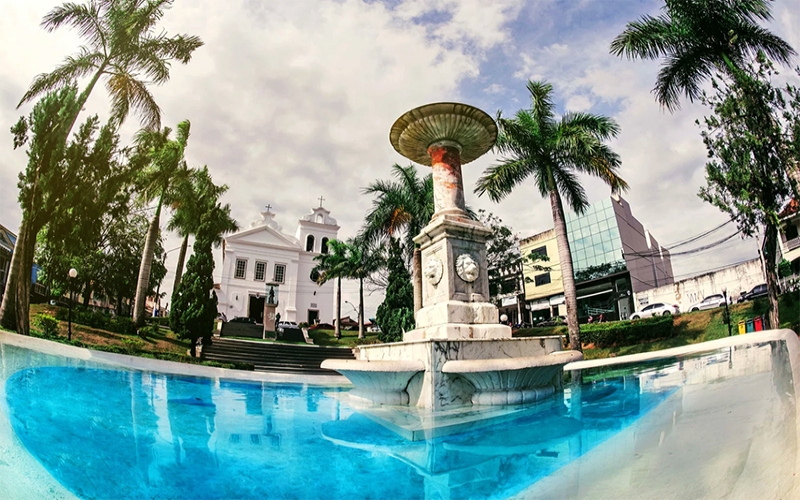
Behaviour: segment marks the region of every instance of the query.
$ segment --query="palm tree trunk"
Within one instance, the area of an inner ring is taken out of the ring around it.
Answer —
[[[23,268],[23,250],[25,243],[25,234],[27,230],[27,219],[23,218],[19,229],[19,233],[12,256],[12,258],[9,269],[9,274],[6,281],[2,305],[0,305],[0,326],[10,330],[18,331],[17,318],[16,313],[17,291],[19,284],[21,272]]]
[[[422,283],[421,258],[421,249],[415,246],[413,253],[413,279],[414,301],[414,313],[420,310],[423,306]]]
[[[174,297],[178,290],[182,276],[184,262],[188,245],[188,233],[184,238],[180,249],[176,271],[176,274],[172,293],[173,297]],[[172,299],[173,304],[175,299]]]
[[[341,321],[341,277],[337,277],[336,297],[336,318],[334,334],[335,338],[340,339],[341,337],[341,329],[340,325]]]
[[[765,273],[769,302],[769,327],[775,329],[780,328],[780,323],[776,264],[775,266],[776,258],[778,230],[775,225],[768,223],[765,229],[764,252],[765,268]]]
[[[134,305],[133,318],[134,324],[138,327],[144,326],[145,320],[145,306],[152,262],[158,237],[160,222],[160,214],[163,197],[162,193],[156,212],[150,224],[141,260]]]
[[[359,278],[359,299],[358,322],[359,333],[358,338],[363,339],[365,338],[364,325],[364,305],[363,282],[363,278]]]
[[[567,323],[571,350],[582,351],[577,313],[577,304],[573,265],[570,250],[563,207],[559,193],[555,188],[550,190],[550,199],[562,276],[562,280],[567,311]]]

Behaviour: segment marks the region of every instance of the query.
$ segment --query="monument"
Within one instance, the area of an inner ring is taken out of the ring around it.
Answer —
[[[461,167],[485,154],[495,143],[498,131],[494,119],[475,107],[458,103],[433,103],[413,109],[396,120],[390,131],[390,141],[396,151],[412,161],[432,167],[435,212],[430,222],[414,240],[421,247],[423,276],[422,307],[415,315],[416,328],[404,334],[402,342],[358,347],[356,360],[326,360],[321,366],[338,371],[349,378],[355,387],[350,393],[350,399],[374,405],[408,405],[435,411],[466,405],[513,405],[535,401],[548,396],[561,387],[561,368],[567,363],[582,359],[581,352],[561,351],[561,337],[513,338],[510,326],[499,324],[498,309],[490,303],[485,242],[491,231],[466,213]]]

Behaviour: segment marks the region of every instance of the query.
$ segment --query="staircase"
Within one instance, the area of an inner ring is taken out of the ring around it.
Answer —
[[[262,371],[314,375],[339,375],[334,371],[320,368],[321,362],[326,359],[355,359],[351,349],[347,348],[270,343],[220,338],[214,338],[212,345],[204,348],[204,360],[220,362],[240,362],[253,364],[256,371]]]

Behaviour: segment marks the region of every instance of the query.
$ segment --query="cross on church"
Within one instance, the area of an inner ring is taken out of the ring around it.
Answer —
[[[269,205],[266,205],[267,212],[269,212],[271,208],[271,204],[267,204]]]
[[[319,207],[323,207],[324,196],[323,198],[322,195],[319,199],[320,203]]]

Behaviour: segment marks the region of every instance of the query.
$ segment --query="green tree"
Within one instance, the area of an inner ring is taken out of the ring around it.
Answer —
[[[198,233],[193,247],[194,251],[188,262],[186,274],[183,278],[180,291],[173,296],[172,312],[170,318],[170,327],[182,338],[191,340],[191,356],[196,357],[196,343],[199,338],[203,338],[203,345],[210,345],[214,321],[217,315],[217,298],[213,290],[213,277],[214,263],[212,251],[212,236],[205,225]]]
[[[515,279],[510,281],[503,271],[515,266],[521,266],[521,259],[518,238],[509,227],[503,224],[502,219],[484,210],[479,210],[477,215],[479,220],[492,231],[486,243],[487,259],[487,268],[489,281],[490,295],[494,297],[503,294],[518,292]]]
[[[189,239],[190,235],[196,234],[199,229],[202,215],[210,209],[228,189],[227,185],[215,186],[206,165],[201,169],[191,171],[190,175],[177,185],[175,191],[175,200],[173,204],[173,214],[168,225],[168,229],[177,231],[183,238],[180,249],[173,288],[173,294],[179,289]],[[222,227],[222,234],[238,230],[238,225],[230,216],[230,208],[228,205],[227,220],[218,221]]]
[[[65,131],[70,127],[73,113],[76,107],[77,89],[72,86],[56,92],[49,93],[39,100],[27,118],[23,117],[11,128],[15,149],[27,145],[28,162],[25,171],[19,175],[19,200],[22,211],[22,219],[10,267],[2,304],[0,308],[0,325],[24,335],[29,334],[29,303],[32,267],[37,236],[68,191],[71,178],[67,167],[75,165],[64,161],[66,146],[64,142]]]
[[[723,77],[721,82],[714,80],[714,94],[701,99],[714,113],[704,119],[702,135],[710,160],[706,165],[707,186],[699,191],[700,197],[730,215],[743,235],[752,236],[759,230],[764,232],[763,253],[770,309],[769,313],[770,323],[773,327],[779,327],[777,273],[777,243],[779,223],[778,213],[793,191],[786,173],[786,165],[798,160],[790,145],[792,123],[787,123],[782,119],[789,118],[795,123],[798,116],[793,116],[786,97],[797,97],[797,91],[791,87],[783,91],[772,86],[771,81],[773,74],[769,61],[761,57],[757,67],[747,69],[748,78]]]
[[[70,186],[63,183],[48,183],[53,167],[59,163],[72,129],[90,94],[101,77],[106,77],[106,86],[112,98],[112,121],[120,126],[132,108],[147,126],[157,128],[160,121],[160,111],[147,88],[148,83],[162,84],[168,80],[171,60],[177,60],[186,65],[194,52],[203,42],[196,36],[179,35],[171,38],[155,28],[165,9],[172,4],[172,0],[93,0],[86,4],[66,3],[50,11],[41,22],[43,28],[51,32],[65,25],[74,28],[89,42],[79,48],[78,54],[69,57],[52,72],[38,75],[22,98],[18,106],[39,96],[50,103],[39,107],[38,122],[50,121],[50,127],[36,128],[47,136],[34,134],[28,167],[20,184],[27,186],[25,194],[21,186],[20,200],[23,216],[9,273],[3,303],[0,307],[0,325],[26,335],[30,329],[28,320],[30,273],[38,231],[45,223],[27,220],[33,215],[46,215],[47,211],[35,206],[42,198],[57,199],[62,191]],[[77,80],[92,74],[91,78],[79,96],[73,86]],[[16,138],[26,137],[28,124],[19,125],[12,131]],[[60,102],[60,109],[53,109],[53,101]],[[56,190],[52,194],[48,190],[51,185]],[[45,119],[46,111],[54,114]],[[43,163],[31,165],[32,160]]]
[[[317,255],[314,259],[317,263],[314,269],[317,277],[316,282],[320,285],[324,284],[332,279],[336,279],[336,320],[334,328],[334,335],[337,339],[341,338],[341,282],[342,278],[349,278],[347,265],[348,263],[348,247],[346,243],[338,240],[333,239],[328,241],[328,253],[324,253]]]
[[[134,163],[147,165],[143,170],[139,181],[141,185],[140,193],[143,203],[158,199],[156,209],[151,220],[142,254],[134,304],[133,319],[138,328],[143,326],[145,319],[145,304],[149,287],[150,273],[156,242],[159,238],[161,212],[165,203],[169,204],[175,197],[174,187],[186,181],[190,173],[184,158],[190,131],[190,124],[188,120],[178,124],[175,140],[168,139],[172,130],[166,126],[162,131],[141,130],[136,139],[138,148]]]
[[[681,93],[685,94],[692,102],[702,95],[701,84],[716,72],[733,77],[758,53],[763,52],[775,61],[788,64],[795,52],[790,45],[759,25],[758,21],[768,21],[772,19],[770,8],[771,0],[666,0],[661,14],[655,17],[646,16],[627,24],[626,29],[611,42],[610,50],[613,55],[645,59],[664,59],[653,91],[661,105],[672,111],[680,107],[679,100]]]
[[[123,211],[129,209],[131,171],[119,159],[118,136],[111,125],[100,127],[98,116],[92,116],[80,128],[67,151],[65,168],[69,173],[69,179],[64,181],[74,187],[66,191],[60,202],[53,210],[44,229],[39,232],[37,240],[36,261],[42,269],[40,279],[56,292],[65,288],[68,270],[73,267],[79,271],[79,279],[83,287],[84,304],[88,304],[92,291],[102,291],[102,278],[104,262],[104,249],[107,244],[113,220],[123,216]],[[90,191],[93,196],[86,196]]]
[[[388,269],[388,282],[384,300],[378,308],[376,315],[376,321],[380,327],[381,331],[377,336],[383,342],[392,342],[401,341],[405,331],[413,330],[415,324],[414,317],[413,286],[403,258],[403,250],[398,240],[393,237],[390,241],[386,265]]]
[[[513,191],[515,187],[529,177],[533,176],[535,186],[541,196],[549,198],[552,212],[563,282],[571,350],[581,350],[573,267],[567,235],[562,197],[575,213],[583,213],[589,205],[585,192],[575,174],[582,173],[598,177],[611,187],[613,193],[627,189],[627,183],[617,175],[621,160],[604,142],[618,134],[620,128],[611,118],[585,113],[567,113],[557,120],[554,114],[551,84],[530,81],[527,86],[532,98],[531,109],[518,111],[513,119],[498,117],[499,133],[496,149],[502,156],[500,163],[489,167],[478,181],[474,191],[480,195],[487,193],[492,200],[497,202]]]
[[[78,105],[72,116],[72,124],[99,80],[104,77],[111,99],[111,114],[113,123],[120,125],[132,110],[140,116],[143,126],[156,130],[160,127],[160,110],[148,88],[149,84],[160,85],[167,82],[170,75],[171,61],[176,60],[183,64],[188,63],[194,51],[204,44],[197,36],[183,34],[170,37],[156,26],[174,0],[91,0],[83,4],[68,2],[54,8],[43,18],[41,25],[49,33],[65,26],[76,30],[87,43],[80,46],[77,54],[67,57],[61,65],[51,72],[38,75],[20,101],[20,105],[50,91],[65,87],[89,75],[90,80],[78,98]]]
[[[412,264],[414,291],[414,312],[422,307],[422,280],[420,248],[412,241],[430,221],[434,212],[433,187],[432,174],[420,178],[415,166],[411,165],[404,167],[394,164],[391,171],[397,181],[377,180],[364,189],[364,193],[377,195],[373,202],[372,209],[368,212],[360,238],[372,244],[394,236],[400,238],[406,251],[406,261]]]

